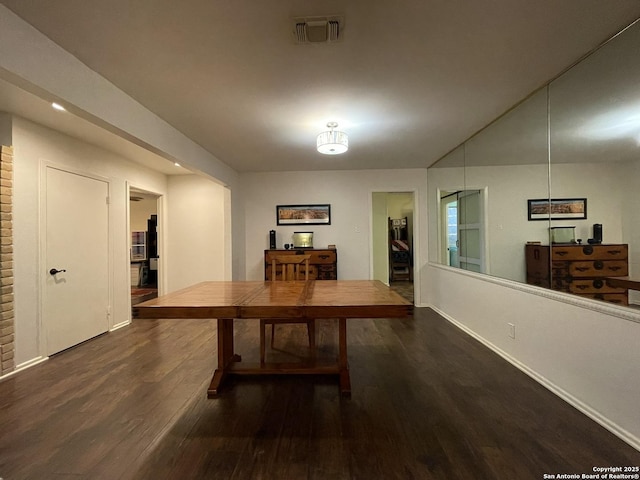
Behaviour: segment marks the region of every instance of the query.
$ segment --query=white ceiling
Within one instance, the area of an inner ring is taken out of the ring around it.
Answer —
[[[175,175],[190,174],[191,172],[179,166],[175,166],[173,161],[167,160],[133,143],[110,132],[68,113],[54,110],[50,103],[5,81],[0,78],[0,111],[12,113],[58,131],[119,154],[151,169],[169,175]]]
[[[329,1],[279,0],[270,2],[207,0],[109,0],[0,0],[5,6],[238,172],[426,167],[639,16],[639,0],[411,0],[387,3],[376,0]],[[345,18],[340,41],[330,44],[298,45],[294,42],[292,17],[339,14]],[[324,156],[315,152],[315,138],[330,120],[349,135],[350,149],[345,155]],[[24,92],[0,81],[0,108],[48,124],[35,107],[26,113]],[[110,143],[123,140],[85,125],[83,135],[100,137],[96,143],[110,149],[135,148]],[[78,127],[69,118],[66,134]],[[167,173],[174,173],[167,162]]]

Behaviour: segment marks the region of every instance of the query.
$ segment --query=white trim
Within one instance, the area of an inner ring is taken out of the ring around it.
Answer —
[[[159,296],[165,294],[167,290],[167,267],[168,263],[166,260],[168,251],[167,246],[166,228],[167,222],[166,214],[167,208],[167,198],[166,194],[158,194],[157,203],[157,244],[158,264],[157,287]]]
[[[126,251],[128,252],[127,259],[130,269],[131,257],[131,249],[132,247],[130,211],[131,183],[126,179],[125,184],[124,192],[126,196],[125,201],[125,232],[126,234],[124,240],[126,243]],[[112,326],[110,332],[122,325],[127,325],[131,323],[132,319],[131,293],[128,298],[129,298],[128,303],[129,307],[124,321]],[[128,290],[130,293],[132,288],[131,281],[131,274],[127,275]]]
[[[17,365],[15,369],[0,377],[0,382],[5,380],[21,372],[39,364],[49,360],[49,357],[40,356],[35,358],[21,364]]]
[[[112,331],[118,330],[131,324],[131,314],[129,314],[129,320],[124,321],[112,326],[109,330],[109,332],[114,332]]]

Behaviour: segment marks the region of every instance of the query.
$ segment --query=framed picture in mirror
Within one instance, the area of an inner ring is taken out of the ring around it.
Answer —
[[[568,198],[566,199],[528,199],[528,220],[544,220],[583,219],[587,218],[587,198]]]

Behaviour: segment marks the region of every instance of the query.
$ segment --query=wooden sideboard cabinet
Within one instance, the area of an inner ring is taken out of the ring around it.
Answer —
[[[277,249],[265,250],[264,255],[264,270],[265,280],[271,280],[271,260],[273,255],[299,255],[306,254],[311,255],[309,266],[309,278],[317,280],[337,280],[337,249],[317,249],[306,248],[304,249]]]
[[[623,288],[615,288],[607,285],[606,278],[628,276],[628,244],[568,245],[534,245],[526,244],[526,257],[527,283],[596,299],[624,305],[628,305],[628,290]]]

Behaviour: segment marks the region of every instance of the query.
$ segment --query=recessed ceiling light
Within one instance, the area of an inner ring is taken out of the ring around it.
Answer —
[[[173,164],[177,167],[178,167],[182,166],[177,162],[176,162]]]
[[[66,111],[66,109],[61,105],[57,103],[53,102],[52,105],[53,108],[59,111]]]

